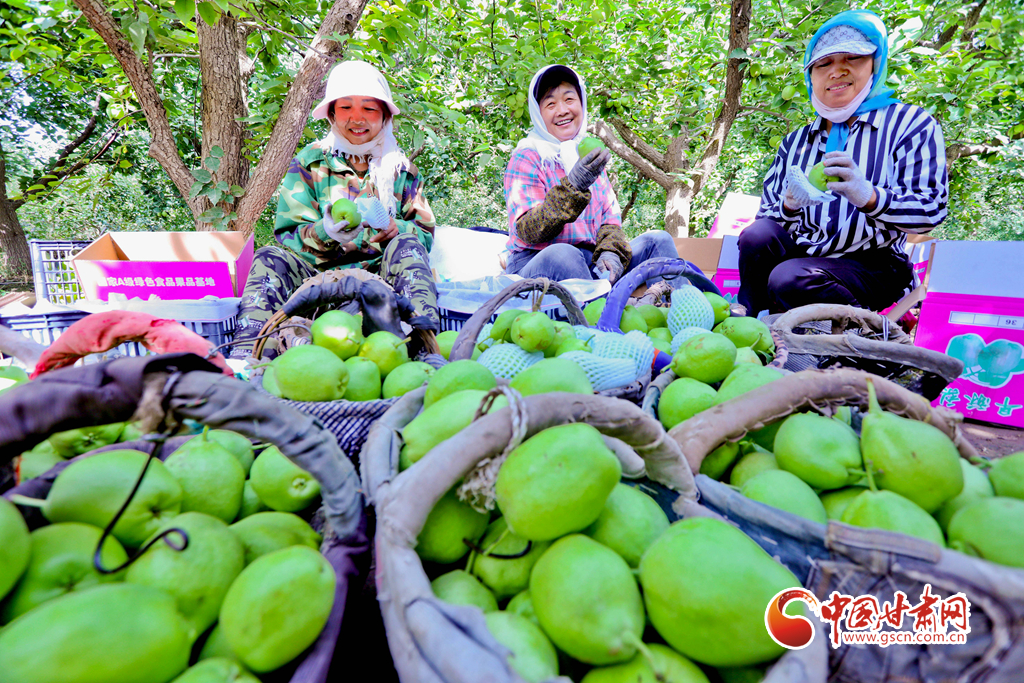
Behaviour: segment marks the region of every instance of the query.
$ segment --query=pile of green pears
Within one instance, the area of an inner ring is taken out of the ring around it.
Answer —
[[[784,651],[769,638],[764,627],[764,608],[779,589],[800,585],[798,579],[737,529],[716,519],[694,518],[672,523],[657,502],[639,488],[621,483],[622,466],[595,428],[579,422],[550,428],[533,435],[510,453],[497,475],[495,494],[497,509],[491,513],[478,511],[460,499],[454,487],[436,503],[418,536],[416,548],[438,598],[454,604],[474,605],[483,610],[490,633],[512,652],[508,663],[529,683],[541,681],[560,674],[585,683],[627,683],[656,680],[671,683],[708,683],[709,666],[731,680],[760,680],[767,665]],[[417,420],[456,396],[476,410],[484,390],[455,392],[426,408]],[[412,421],[405,431],[406,448],[415,447],[417,456],[426,446]]]
[[[265,366],[262,382],[263,389],[278,397],[296,401],[317,402],[341,400],[360,401],[395,398],[421,386],[434,369],[426,363],[410,361],[406,340],[386,331],[378,331],[363,337],[361,316],[335,310],[319,315],[311,326],[312,344],[293,346]]]
[[[111,450],[74,459],[57,477],[44,501],[16,497],[15,504],[38,507],[49,524],[30,531],[16,505],[0,497],[0,679],[30,683],[97,683],[234,681],[256,683],[256,675],[284,667],[309,647],[321,633],[334,603],[336,573],[319,551],[321,536],[306,522],[321,498],[319,482],[272,446],[256,445],[239,433],[209,429],[187,441],[161,462],[133,449]],[[93,562],[103,531],[126,501],[145,467],[141,484],[98,552],[102,568],[116,570],[153,539],[173,528],[126,567],[109,573],[99,571]],[[53,446],[69,442],[65,433]],[[79,430],[79,446],[88,430]]]
[[[1000,564],[1024,568],[1024,452],[976,465],[962,458],[953,442],[935,426],[882,411],[873,384],[869,381],[869,411],[863,415],[859,436],[850,425],[852,412],[844,407],[834,418],[814,413],[797,413],[762,429],[737,443],[725,443],[706,456],[699,472],[727,482],[749,498],[823,524],[831,519],[859,527],[882,529],[907,534]]]

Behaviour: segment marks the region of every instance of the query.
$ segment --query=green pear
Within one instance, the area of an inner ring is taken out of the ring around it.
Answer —
[[[259,557],[280,549],[296,545],[304,545],[319,551],[322,536],[315,531],[301,518],[291,513],[269,511],[254,514],[231,525],[229,529],[241,543],[244,553],[244,561],[246,566]]]
[[[528,588],[513,596],[506,606],[505,611],[516,614],[526,618],[538,626],[540,625],[537,619],[529,590]]]
[[[440,576],[431,582],[431,588],[437,598],[454,605],[469,605],[479,607],[484,613],[498,610],[497,601],[494,594],[475,577],[463,570],[454,570]]]
[[[251,483],[248,479],[244,482],[242,501],[236,520],[240,520],[260,512],[269,510],[252,487]]]
[[[632,569],[638,567],[641,557],[649,545],[669,527],[668,517],[655,500],[636,488],[619,483],[614,487],[597,519],[581,532],[618,553]]]
[[[551,540],[586,527],[598,518],[609,495],[621,477],[622,469],[618,459],[605,444],[599,431],[583,422],[549,428],[528,439],[510,453],[498,473],[495,488],[497,504],[512,532],[524,538],[537,541]]]
[[[634,305],[626,305],[621,316],[619,326],[623,333],[627,333],[633,330],[638,330],[646,335],[648,328],[646,320],[642,313]]]
[[[443,398],[456,392],[471,389],[488,391],[497,385],[496,379],[491,371],[486,367],[475,361],[466,359],[453,362],[441,367],[430,377],[423,404],[425,409]]]
[[[246,437],[233,431],[218,429],[206,430],[207,439],[220,445],[236,458],[243,469],[247,477],[255,457],[253,443]]]
[[[555,352],[556,357],[572,351],[593,352],[591,347],[586,341],[574,338],[565,340],[557,349]]]
[[[188,633],[188,624],[177,609],[175,599],[168,593],[151,587],[124,583],[113,583],[73,592],[47,602],[20,617],[0,631],[0,660],[3,664],[3,680],[21,683],[137,683],[145,681],[170,681],[187,667],[192,641]]]
[[[24,519],[16,506],[4,498],[0,497],[0,600],[4,597],[14,586],[27,568],[30,559],[31,549],[30,533]]]
[[[682,377],[671,382],[664,390],[658,402],[657,411],[659,420],[666,430],[668,430],[698,413],[715,405],[717,401],[717,395],[715,389],[703,382],[689,377]]]
[[[716,448],[703,459],[698,472],[719,481],[739,457],[740,453],[740,447],[738,443],[734,442],[726,442]]]
[[[796,475],[809,485],[819,489],[835,489],[855,483],[862,475],[863,464],[861,458],[860,443],[856,433],[847,425],[837,420],[812,413],[797,413],[786,418],[777,432],[774,442],[774,452],[779,468]]]
[[[496,640],[511,651],[508,660],[509,665],[528,683],[541,683],[557,676],[559,671],[557,654],[551,642],[538,625],[517,614],[499,611],[493,611],[484,615],[487,627]]]
[[[1015,498],[994,497],[976,499],[955,513],[949,524],[949,544],[951,548],[993,562],[1011,567],[1024,568],[1024,501]]]
[[[840,182],[841,178],[834,176],[829,176],[825,175],[823,162],[818,162],[807,172],[807,177],[812,186],[823,192],[827,192],[827,182]]]
[[[750,364],[743,364],[733,369],[722,383],[718,390],[718,403],[722,403],[764,385],[781,378],[783,374],[775,368]]]
[[[719,295],[712,292],[704,292],[704,295],[711,305],[714,312],[714,324],[717,325],[729,318],[731,313],[729,301]]]
[[[24,370],[19,367],[11,365],[0,366],[0,395],[9,389],[29,381],[29,376]]]
[[[862,420],[860,445],[865,467],[875,471],[875,480],[879,488],[892,491],[911,500],[930,514],[961,492],[963,487],[963,475],[959,462],[959,452],[951,440],[937,428],[932,425],[883,412],[877,401],[873,384],[869,381],[869,410]]]
[[[296,401],[313,402],[334,401],[343,397],[348,383],[348,368],[343,360],[332,352],[322,347],[308,344],[290,348],[273,360],[274,378],[283,398]]]
[[[643,317],[647,326],[646,334],[651,335],[655,330],[660,328],[666,330],[663,334],[669,337],[663,341],[671,342],[671,333],[667,328],[667,319],[666,310],[657,306],[650,304],[642,304],[635,308]]]
[[[526,396],[552,392],[564,392],[588,395],[595,393],[585,371],[578,364],[564,358],[545,358],[520,372],[510,381],[510,386]]]
[[[209,632],[203,644],[198,657],[199,661],[214,658],[225,658],[240,662],[237,656],[230,647],[222,629],[218,621]]]
[[[708,678],[698,666],[688,659],[665,645],[657,644],[647,644],[648,656],[638,654],[628,662],[593,669],[582,679],[581,683],[709,683]]]
[[[229,588],[245,567],[243,545],[223,521],[209,515],[197,512],[185,512],[163,524],[159,532],[174,528],[184,532],[188,540],[185,549],[174,548],[162,541],[153,545],[129,566],[125,578],[126,582],[158,588],[175,597],[180,612],[190,624],[190,640],[194,640],[217,621],[219,609]],[[181,544],[180,534],[171,532],[167,540]]]
[[[543,351],[549,347],[555,338],[555,330],[553,322],[547,315],[540,311],[522,314],[514,319],[511,328],[511,341],[529,353],[537,351]]]
[[[116,442],[124,428],[124,422],[111,424],[80,428],[52,434],[48,439],[53,446],[58,455],[66,459],[79,455]]]
[[[735,363],[736,365],[745,364],[753,364],[759,366],[763,365],[759,356],[750,347],[738,347]]]
[[[259,498],[272,510],[284,512],[297,512],[310,506],[320,495],[320,484],[312,475],[284,456],[276,446],[270,446],[262,451],[254,462],[249,479],[253,489]]]
[[[670,342],[666,342],[659,339],[655,339],[651,339],[652,346],[659,352],[664,354],[668,356],[672,356],[671,344]],[[661,329],[667,329],[665,328],[658,328]]]
[[[441,354],[446,360],[450,360],[450,354],[456,340],[457,340],[459,332],[458,330],[447,330],[436,335],[435,339],[438,345]]]
[[[779,469],[775,456],[771,453],[760,451],[756,451],[744,455],[734,466],[730,475],[730,485],[741,489],[746,482],[764,471]]]
[[[779,469],[768,469],[747,480],[741,488],[741,494],[746,497],[815,522],[823,524],[827,522],[827,515],[822,503],[810,486],[792,473]]]
[[[511,329],[514,322],[520,315],[524,315],[527,312],[520,309],[510,309],[504,311],[498,315],[493,324],[488,337],[496,342],[511,342]]]
[[[312,336],[313,344],[328,349],[337,355],[340,359],[345,360],[355,355],[365,340],[362,330],[362,318],[337,309],[323,313],[315,319],[310,329]]]
[[[118,438],[118,442],[128,442],[140,439],[145,435],[135,422],[124,422],[124,428]]]
[[[359,225],[364,221],[355,202],[346,198],[341,198],[332,203],[331,208],[332,218],[337,222],[345,221],[351,228]]]
[[[550,546],[550,542],[531,542],[508,531],[508,527],[504,518],[499,518],[490,524],[479,544],[484,553],[473,551],[467,562],[467,570],[475,576],[501,600],[516,595],[528,587],[532,570],[536,562]]]
[[[990,480],[996,496],[1016,498],[1024,500],[1024,450],[995,460],[987,473]]]
[[[57,465],[66,461],[54,452],[48,441],[44,441],[35,448],[22,454],[17,466],[18,482],[21,483],[41,476]]]
[[[404,444],[400,454],[400,469],[406,469],[416,462],[435,446],[453,436],[471,423],[487,392],[482,390],[471,390],[455,391],[426,408],[415,418],[406,425],[402,432]],[[493,403],[490,411],[499,410],[507,405],[507,400],[501,395]]]
[[[601,139],[593,136],[586,136],[578,143],[577,150],[580,159],[584,158],[593,151],[597,149],[607,149],[605,145]]]
[[[634,577],[628,565],[618,554],[585,535],[573,534],[557,540],[534,566],[529,585],[536,614],[544,631],[559,648],[574,658],[586,663],[600,665],[626,661],[636,654],[645,623],[643,602]]]
[[[273,363],[264,368],[264,372],[262,376],[261,384],[262,388],[270,394],[278,398],[284,398],[280,387],[276,378],[276,372]]]
[[[417,539],[416,550],[422,560],[446,564],[455,562],[463,557],[471,550],[467,542],[476,543],[485,532],[490,518],[488,514],[478,512],[457,497],[455,487],[446,493],[433,507]]]
[[[976,499],[994,497],[996,493],[988,475],[982,470],[965,459],[961,458],[959,462],[963,473],[964,486],[960,494],[943,504],[934,514],[943,531],[948,531],[949,524],[955,513]]]
[[[401,396],[425,384],[434,373],[435,369],[427,363],[416,361],[402,364],[390,372],[384,380],[382,387],[382,398],[387,399]]]
[[[328,560],[315,550],[298,544],[259,557],[244,569],[228,590],[220,609],[220,623],[229,646],[247,668],[256,673],[270,672],[293,660],[315,641],[325,626],[333,606],[336,588],[336,574]]]
[[[841,522],[859,527],[883,529],[909,535],[944,546],[944,537],[937,521],[914,502],[892,491],[884,490],[866,490],[849,502],[841,517]]]
[[[828,520],[839,521],[850,502],[867,489],[865,486],[850,486],[835,490],[822,493],[819,497],[825,509]]]
[[[259,679],[251,674],[237,661],[231,658],[219,657],[205,659],[192,666],[174,680],[170,683],[259,683]]]
[[[606,298],[602,297],[591,302],[586,305],[583,310],[584,315],[587,322],[588,326],[592,327],[596,325],[602,313],[607,302]]]
[[[555,335],[553,340],[549,346],[544,349],[544,356],[547,358],[553,357],[558,354],[559,348],[567,341],[576,340],[575,332],[572,326],[565,322],[561,321],[554,321]]]
[[[692,517],[676,522],[649,547],[640,564],[640,581],[649,618],[654,627],[673,649],[695,661],[714,666],[743,666],[764,662],[779,656],[785,650],[771,639],[764,626],[765,607],[780,590],[800,586],[800,582],[790,571],[770,557],[760,546],[742,532],[724,521],[707,517]]]
[[[123,571],[112,574],[101,574],[94,566],[93,561],[103,530],[91,525],[72,522],[64,522],[41,527],[31,533],[31,557],[22,577],[0,609],[0,623],[8,623],[39,605],[70,592],[85,590],[101,584],[122,581],[125,575]],[[100,559],[103,567],[109,569],[121,566],[128,559],[125,550],[115,538],[109,536],[105,539]]]
[[[690,377],[710,385],[722,381],[731,373],[735,365],[737,349],[730,339],[722,335],[713,333],[706,333],[693,336],[681,344],[674,355],[671,368],[680,377]]]
[[[382,385],[379,367],[370,359],[357,356],[347,358],[345,362],[349,372],[349,380],[343,399],[350,401],[369,401],[381,398]]]
[[[382,380],[386,379],[388,374],[400,365],[409,362],[409,358],[406,340],[400,338],[390,332],[381,330],[373,333],[367,337],[358,352],[359,356],[367,358],[376,363],[380,372]]]
[[[752,317],[727,317],[720,323],[716,325],[713,331],[729,338],[738,347],[750,347],[756,352],[774,353],[775,347],[771,336],[769,327],[763,322]]]
[[[761,666],[759,667],[723,667],[716,670],[721,679],[722,683],[762,683],[766,677],[767,671],[767,666]]]
[[[182,488],[164,463],[136,450],[116,450],[101,453],[74,461],[60,473],[51,488],[43,508],[43,514],[51,522],[82,522],[104,529],[129,497],[144,467],[148,467],[142,482],[125,511],[113,528],[113,536],[127,548],[137,548],[161,526],[162,522],[180,513],[183,493]]]
[[[226,449],[204,432],[188,441],[172,453],[163,463],[182,487],[183,495],[181,505],[182,512],[196,511],[211,515],[229,524],[235,519],[241,506],[246,473],[239,461]]]

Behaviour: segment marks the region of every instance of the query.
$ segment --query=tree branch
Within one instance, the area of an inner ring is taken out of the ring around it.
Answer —
[[[273,130],[244,194],[236,205],[237,218],[234,225],[250,236],[255,229],[256,221],[265,208],[285,173],[293,157],[312,106],[322,96],[325,76],[343,51],[344,44],[336,42],[329,37],[335,34],[350,35],[355,29],[368,0],[336,0],[325,17],[309,51],[303,61],[288,92]]]
[[[789,119],[784,115],[778,112],[763,107],[748,105],[740,106],[736,117],[742,117],[755,112],[766,114],[783,120],[789,122]]]
[[[597,120],[591,127],[591,131],[605,143],[611,151],[632,165],[640,175],[656,182],[661,186],[666,189],[672,185],[672,179],[666,172],[656,166],[618,138],[613,130],[602,120]]]
[[[666,165],[665,155],[644,140],[629,128],[625,122],[618,118],[613,118],[609,121],[621,139],[628,145],[655,166],[663,171],[668,172],[671,170]]]
[[[621,214],[621,220],[624,222],[637,201],[642,185],[635,185],[626,204],[622,209]]]

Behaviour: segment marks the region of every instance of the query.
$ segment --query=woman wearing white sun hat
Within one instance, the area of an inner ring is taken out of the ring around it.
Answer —
[[[887,86],[888,46],[886,30],[879,17],[866,9],[841,12],[821,26],[809,42],[804,59],[805,82],[817,119],[785,137],[765,179],[757,219],[739,236],[741,288],[737,299],[753,316],[766,309],[777,312],[812,303],[840,303],[881,311],[897,300],[912,282],[912,270],[903,250],[907,234],[925,234],[941,223],[947,215],[948,185],[943,136],[938,123],[921,108],[899,102]],[[823,193],[810,185],[806,173],[818,162],[823,162],[825,175],[835,178]]]
[[[302,148],[293,160],[281,184],[274,234],[280,245],[258,248],[243,294],[232,357],[244,357],[251,352],[254,337],[273,314],[306,279],[329,269],[359,268],[380,274],[396,291],[410,299],[419,314],[430,318],[439,329],[438,299],[428,263],[435,222],[417,169],[402,151],[394,138],[392,118],[400,113],[384,75],[372,65],[357,60],[336,64],[328,78],[325,97],[312,112],[313,119],[327,119],[331,127],[326,137]],[[359,226],[332,219],[332,204],[343,199],[354,201],[364,221]]]

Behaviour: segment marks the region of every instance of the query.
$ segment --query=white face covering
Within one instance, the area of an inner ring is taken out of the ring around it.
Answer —
[[[871,90],[869,82],[864,85],[861,90],[849,104],[841,108],[825,106],[812,91],[811,102],[813,107],[818,114],[824,118],[834,123],[843,123],[850,119],[861,104],[865,101]]]
[[[528,93],[529,111],[533,128],[517,145],[516,149],[533,149],[540,154],[542,163],[558,163],[567,173],[579,160],[577,145],[587,134],[587,97],[585,83],[578,73],[576,75],[580,89],[582,115],[579,129],[573,139],[562,142],[549,132],[541,114],[534,92],[536,85],[545,72],[555,65],[549,65],[539,70],[531,80]]]

